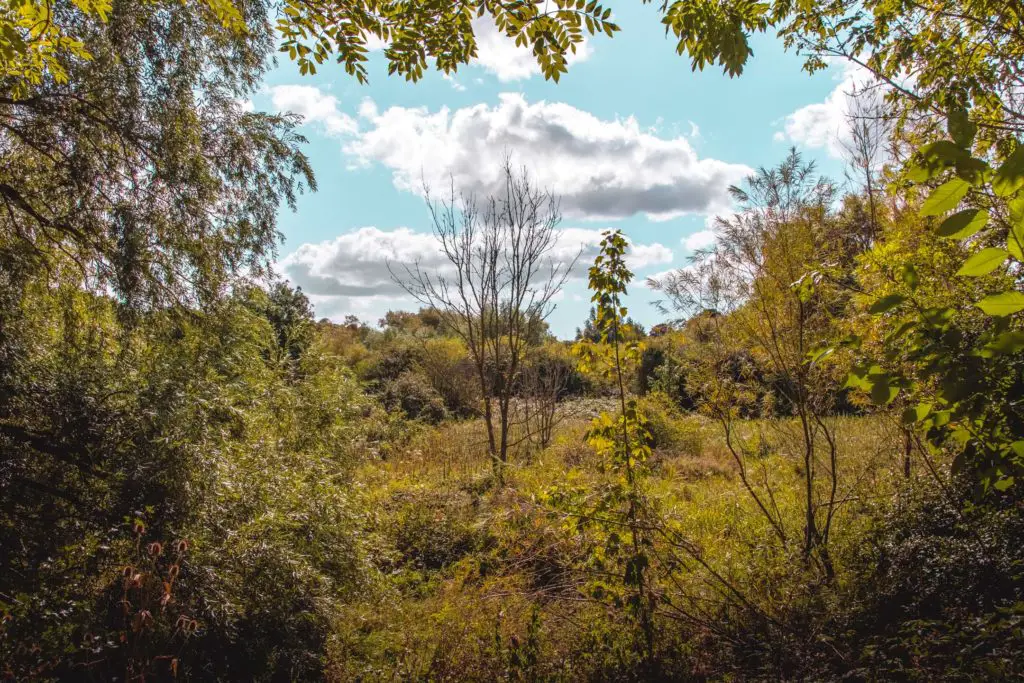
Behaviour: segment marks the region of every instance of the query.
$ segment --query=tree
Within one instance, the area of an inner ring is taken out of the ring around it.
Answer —
[[[677,51],[689,54],[694,70],[718,63],[727,74],[739,75],[752,54],[748,41],[748,33],[774,30],[787,46],[805,57],[804,69],[810,73],[826,67],[830,58],[847,60],[863,68],[888,87],[889,102],[898,106],[897,130],[921,125],[934,132],[952,105],[973,103],[971,118],[979,128],[985,144],[1003,143],[1006,131],[1024,131],[1024,114],[1020,90],[1020,65],[1024,57],[1023,11],[1017,4],[988,0],[882,0],[792,3],[788,0],[727,0],[666,0],[663,5],[666,27],[678,37]]]
[[[93,56],[83,37],[76,30],[75,24],[84,19],[100,22],[106,22],[113,8],[111,0],[72,0],[61,2],[50,0],[21,0],[5,3],[0,9],[0,80],[13,81],[12,90],[15,95],[23,95],[47,78],[59,84],[66,84],[70,78],[65,65],[69,59],[90,60]],[[225,28],[242,31],[244,24],[241,13],[230,0],[201,0],[199,11],[211,13]]]
[[[625,603],[640,632],[643,641],[639,648],[647,674],[657,679],[655,614],[659,599],[653,567],[656,558],[653,539],[655,522],[645,483],[650,471],[648,463],[652,440],[647,421],[636,399],[628,395],[626,376],[642,359],[643,343],[626,321],[627,311],[621,300],[633,275],[624,262],[628,243],[621,231],[604,231],[597,257],[588,272],[594,324],[599,336],[596,343],[584,338],[573,346],[581,372],[598,372],[612,379],[619,413],[601,412],[591,423],[585,439],[601,457],[613,478],[594,495],[578,487],[557,485],[548,492],[548,499],[555,506],[578,516],[577,528],[582,530],[593,527],[603,532],[603,548],[592,550],[599,577],[591,591],[593,597]],[[608,585],[610,577],[618,578],[612,566],[621,570],[621,586]]]
[[[730,188],[741,210],[731,218],[716,219],[716,246],[695,257],[693,266],[652,283],[668,296],[669,308],[701,322],[707,343],[700,362],[700,382],[700,407],[720,424],[744,485],[784,545],[790,543],[785,521],[776,505],[770,482],[758,490],[748,475],[746,451],[737,438],[735,420],[759,400],[759,412],[770,418],[775,409],[763,401],[778,402],[798,419],[797,441],[802,445],[803,501],[803,557],[816,563],[828,578],[834,574],[828,543],[835,512],[839,478],[835,429],[828,417],[834,407],[834,379],[808,356],[836,336],[832,321],[833,310],[843,295],[829,282],[834,279],[825,266],[837,250],[830,210],[835,191],[832,184],[816,176],[813,163],[804,163],[795,149],[777,168],[761,169],[747,180],[745,188]],[[736,372],[729,365],[744,361],[745,352],[753,355],[751,366]],[[724,315],[698,315],[710,308]],[[768,372],[769,378],[759,377],[758,366]]]
[[[584,340],[594,342],[599,342],[601,338],[601,332],[598,328],[597,323],[597,308],[591,307],[583,328],[577,328],[576,333],[575,340],[580,341]],[[624,321],[625,324],[623,329],[628,329],[633,337],[638,338],[642,338],[646,336],[645,328],[631,318]]]
[[[525,2],[477,0],[455,4],[442,0],[429,0],[413,3],[396,0],[348,0],[341,2],[330,0],[287,0],[277,25],[282,38],[281,50],[298,62],[301,74],[316,73],[316,67],[335,54],[338,62],[361,82],[366,80],[367,41],[371,37],[388,42],[385,55],[389,63],[388,70],[414,82],[421,77],[430,58],[438,69],[448,74],[477,56],[477,46],[473,21],[480,16],[493,21],[498,30],[521,46],[530,46],[545,77],[557,81],[566,70],[566,58],[582,43],[584,30],[589,34],[604,33],[611,37],[619,27],[609,20],[612,12],[593,0],[585,4],[576,0],[557,0],[552,3],[530,0]]]
[[[539,338],[543,322],[554,309],[553,299],[567,278],[579,253],[567,261],[555,260],[553,251],[557,244],[560,215],[555,197],[534,187],[525,169],[517,173],[507,158],[503,168],[504,186],[502,195],[487,197],[480,205],[474,196],[457,197],[454,187],[447,201],[430,205],[434,234],[450,268],[431,273],[417,263],[391,275],[418,302],[438,312],[445,327],[464,341],[473,360],[482,397],[489,452],[496,477],[501,481],[510,445],[510,429],[513,423],[513,401],[525,354],[531,340]]]
[[[276,342],[275,362],[289,361],[294,363],[298,361],[313,341],[315,330],[312,306],[300,287],[292,288],[287,282],[278,282],[271,287],[269,292],[253,291],[246,301],[252,309],[268,320],[273,329]]]
[[[611,13],[595,1],[584,4],[567,0],[554,3],[475,0],[457,5],[443,0],[409,3],[392,0],[287,0],[281,4],[274,23],[281,51],[297,62],[301,74],[312,74],[332,56],[361,82],[367,81],[367,46],[371,39],[385,41],[389,71],[414,82],[422,77],[428,59],[434,59],[436,68],[449,74],[478,55],[473,20],[485,16],[520,46],[531,46],[546,78],[557,80],[566,70],[567,56],[581,44],[584,33],[613,35],[619,27],[609,20]],[[121,8],[110,0],[15,0],[0,7],[0,79],[13,81],[18,96],[25,95],[46,79],[65,84],[73,77],[67,71],[69,62],[92,60],[96,55],[83,24],[105,24]],[[187,5],[188,11],[218,24],[226,32],[240,33],[252,29],[256,20],[269,26],[268,8],[261,3],[226,0],[202,0]],[[173,9],[174,2],[160,0],[147,5]]]
[[[63,30],[80,39],[92,58],[59,57],[67,79],[45,78],[22,94],[18,77],[0,80],[0,261],[20,277],[76,267],[80,281],[95,290],[112,289],[127,309],[139,310],[164,304],[208,302],[221,295],[242,272],[257,278],[266,273],[278,239],[277,212],[280,203],[293,205],[297,191],[315,187],[311,168],[299,147],[305,140],[295,132],[298,117],[245,111],[241,104],[262,79],[273,38],[263,3],[245,1],[236,5],[246,20],[244,31],[224,31],[220,21],[181,3],[116,3],[103,17],[64,8],[56,14]]]

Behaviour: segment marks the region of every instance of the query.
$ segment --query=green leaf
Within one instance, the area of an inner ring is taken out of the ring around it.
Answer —
[[[868,309],[871,314],[880,314],[890,310],[898,306],[908,299],[900,294],[890,294],[879,299],[872,304]]]
[[[903,265],[901,272],[902,279],[907,286],[913,291],[917,289],[919,282],[919,277],[916,270],[913,265],[908,263]]]
[[[923,204],[919,212],[921,216],[936,216],[955,208],[968,192],[970,184],[962,179],[955,178],[935,188]]]
[[[1015,478],[1013,476],[1009,476],[996,480],[992,485],[994,489],[1000,492],[1004,492],[1013,486],[1015,482]]]
[[[902,416],[902,420],[904,424],[913,424],[922,421],[931,413],[932,407],[931,403],[920,403],[915,406],[910,406],[905,409]]]
[[[1022,244],[1024,244],[1024,237],[1018,237],[1012,231],[1008,236],[1007,243],[1007,250],[1009,254],[1019,262],[1024,262],[1024,248],[1022,248]]]
[[[989,218],[988,212],[982,209],[966,209],[950,216],[941,223],[936,233],[941,237],[955,239],[962,239],[973,235],[985,226]]]
[[[917,326],[918,322],[912,321],[906,321],[890,334],[885,337],[884,342],[887,346],[900,338],[910,330]]]
[[[810,352],[808,355],[809,363],[814,364],[826,358],[835,351],[835,347],[825,347]]]
[[[892,402],[897,396],[900,388],[890,383],[890,379],[888,375],[881,375],[868,378],[871,383],[871,398],[874,403],[878,405],[886,405]]]
[[[970,120],[968,112],[965,108],[957,108],[950,111],[947,122],[947,127],[948,131],[955,142],[962,147],[969,148],[972,143],[978,127]]]
[[[998,335],[994,340],[985,346],[986,350],[999,354],[1008,354],[1017,353],[1024,350],[1024,331],[1016,330],[1011,330]]]
[[[1012,291],[987,296],[976,305],[990,316],[998,317],[1010,315],[1024,309],[1024,293]]]
[[[969,276],[974,277],[987,275],[1004,263],[1009,254],[1006,250],[999,248],[991,247],[982,250],[969,258],[956,273],[960,276]]]
[[[945,140],[940,140],[923,146],[917,153],[912,163],[905,171],[905,176],[913,182],[921,183],[931,179],[946,169],[970,157],[969,153],[951,141]]]
[[[1024,145],[1017,148],[996,172],[992,184],[992,189],[998,196],[1008,196],[1012,194],[1024,184]]]

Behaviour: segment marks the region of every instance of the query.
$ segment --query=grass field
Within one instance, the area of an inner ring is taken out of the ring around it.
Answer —
[[[599,404],[566,406],[571,415],[561,422],[551,445],[541,452],[515,452],[502,487],[494,481],[480,421],[453,422],[421,431],[385,460],[365,463],[355,479],[369,511],[363,533],[374,539],[373,547],[389,549],[372,559],[378,578],[373,590],[341,616],[330,650],[338,678],[468,680],[504,670],[508,679],[582,679],[627,666],[633,653],[620,622],[624,614],[590,595],[601,574],[593,560],[594,539],[578,529],[573,513],[554,509],[544,501],[552,486],[596,488],[606,476],[597,458],[582,439]],[[726,444],[722,428],[704,417],[680,414],[657,400],[647,402],[656,441],[645,491],[664,531],[655,547],[664,601],[660,616],[670,634],[677,623],[686,640],[664,645],[691,649],[690,666],[697,672],[701,665],[693,634],[722,616],[722,608],[741,598],[768,614],[781,613],[810,590],[800,557],[802,462],[795,420],[745,421],[735,425],[734,442],[753,455],[742,456],[751,487],[776,510],[787,540],[783,544],[741,480],[737,461]],[[844,559],[851,555],[880,509],[893,504],[905,479],[899,427],[879,417],[836,417],[829,423],[837,435],[839,484],[830,547],[841,583]],[[829,478],[821,477],[816,497],[825,500]]]

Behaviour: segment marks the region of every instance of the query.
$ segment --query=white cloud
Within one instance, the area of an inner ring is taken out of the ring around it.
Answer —
[[[599,244],[603,237],[601,229],[572,228],[560,229],[557,243],[551,254],[557,261],[566,262],[582,249],[574,275],[582,278],[599,251]],[[627,266],[633,271],[671,262],[673,258],[673,251],[660,243],[640,244],[631,242],[626,255]]]
[[[368,32],[364,32],[364,36],[366,40],[365,46],[368,51],[378,51],[386,49],[390,45],[390,41],[384,40],[372,33]]]
[[[304,243],[278,265],[287,277],[309,294],[336,297],[356,297],[399,294],[404,290],[394,282],[388,269],[389,261],[399,274],[404,266],[420,262],[425,269],[434,270],[441,268],[447,264],[433,235],[415,232],[404,227],[385,232],[375,227],[366,227],[321,243]]]
[[[461,83],[456,79],[454,75],[450,74],[442,74],[442,78],[448,82],[456,91],[462,92],[466,90],[466,86]]]
[[[687,251],[691,252],[709,247],[714,244],[716,239],[714,231],[710,230],[703,230],[684,237],[681,241]]]
[[[405,267],[418,262],[425,272],[442,275],[451,271],[451,266],[439,250],[436,238],[430,233],[418,233],[403,226],[389,231],[370,226],[318,243],[305,243],[281,261],[276,269],[307,294],[315,305],[318,316],[340,318],[346,314],[382,316],[389,308],[415,308],[415,303],[392,277],[392,271],[400,277],[405,274]],[[596,253],[602,236],[600,229],[566,228],[558,231],[556,242],[550,253],[552,261],[566,263],[580,253],[572,278],[583,278]],[[632,245],[627,254],[627,264],[634,270],[671,262],[673,251],[658,243]]]
[[[843,61],[841,70],[837,76],[839,83],[823,102],[807,105],[786,116],[784,123],[784,131],[777,131],[774,136],[775,141],[787,140],[812,149],[825,149],[831,157],[844,158],[844,144],[848,144],[850,137],[850,127],[848,117],[851,112],[854,91],[860,91],[873,83],[873,78],[868,71],[850,62]]]
[[[358,128],[356,121],[339,110],[337,98],[324,93],[314,86],[302,85],[282,85],[269,88],[273,105],[278,111],[289,111],[302,115],[307,123],[315,122],[322,125],[328,135],[337,136],[356,133]]]
[[[514,153],[514,163],[527,166],[536,182],[558,194],[565,216],[593,220],[617,219],[641,213],[654,220],[664,220],[688,213],[716,213],[731,206],[726,188],[751,173],[748,167],[698,156],[685,136],[665,139],[642,130],[635,118],[605,120],[566,104],[541,101],[530,105],[521,94],[503,93],[495,106],[481,104],[455,110],[393,107],[379,113],[367,106],[360,109],[370,128],[355,135],[344,148],[359,165],[379,163],[391,169],[395,186],[406,191],[420,192],[422,179],[434,187],[446,187],[450,173],[461,190],[484,195],[497,193],[501,186],[501,161],[506,153]]]

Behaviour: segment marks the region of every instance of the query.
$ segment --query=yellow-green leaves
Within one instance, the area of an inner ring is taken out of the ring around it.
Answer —
[[[1018,353],[1024,350],[1024,331],[1016,330],[1011,330],[1000,334],[991,342],[985,346],[985,350],[993,354],[1005,354]]]
[[[1005,197],[1011,195],[1024,185],[1024,146],[1018,146],[1016,150],[1009,156],[996,172],[992,182],[992,189],[996,195]]]
[[[915,155],[911,163],[904,172],[905,177],[912,182],[920,183],[930,180],[946,170],[970,158],[969,153],[951,141],[945,140],[939,140],[923,146]]]
[[[872,304],[869,308],[869,312],[873,314],[881,314],[895,308],[907,300],[907,297],[900,294],[890,294],[879,299]]]
[[[920,216],[937,216],[955,208],[966,195],[971,186],[968,182],[959,178],[954,178],[935,188],[923,204],[920,210]]]
[[[950,135],[957,144],[965,148],[969,148],[973,141],[978,127],[970,120],[968,110],[958,107],[950,111],[947,120],[947,128]]]
[[[849,388],[857,388],[869,393],[873,402],[879,405],[886,405],[892,402],[898,394],[900,389],[899,382],[889,373],[877,365],[871,365],[854,367],[847,377],[844,387]]]
[[[112,0],[70,0],[71,7],[59,12],[55,11],[54,3],[49,0],[9,0],[0,7],[0,79],[10,79],[12,93],[17,98],[24,97],[47,76],[59,83],[66,83],[68,78],[66,64],[68,60],[91,61],[92,55],[84,41],[68,31],[75,13],[105,24],[112,9]],[[232,30],[244,30],[244,22],[239,11],[230,0],[200,0],[201,10],[211,11],[221,25]],[[178,0],[186,5],[191,0]]]
[[[956,275],[977,277],[987,275],[1004,263],[1009,254],[1006,250],[998,248],[986,248],[970,257],[961,267],[958,271]]]
[[[1024,309],[1024,293],[1012,291],[987,296],[977,303],[978,307],[988,315],[998,317],[1011,315]]]
[[[961,239],[971,236],[980,230],[987,224],[989,217],[988,212],[982,209],[966,209],[947,217],[939,227],[937,232],[939,236],[952,239]]]
[[[402,75],[407,81],[418,81],[431,65],[448,75],[477,57],[477,42],[472,21],[477,17],[489,16],[499,31],[520,47],[529,47],[545,79],[557,81],[567,70],[568,58],[578,50],[586,35],[605,34],[611,37],[620,28],[610,20],[611,10],[594,1],[569,0],[500,2],[496,3],[477,0],[455,4],[447,0],[371,0],[285,0],[283,13],[276,25],[282,41],[280,50],[298,63],[301,73],[314,73],[317,66],[333,55],[360,83],[367,80],[368,39],[374,38],[388,43],[384,55],[388,62],[388,73]]]

